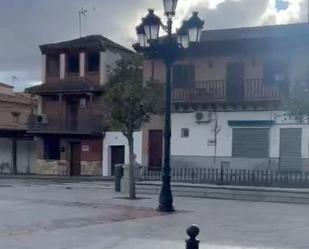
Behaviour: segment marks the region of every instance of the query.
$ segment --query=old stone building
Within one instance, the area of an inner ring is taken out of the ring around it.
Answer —
[[[42,84],[28,88],[26,92],[39,95],[38,114],[31,117],[28,132],[34,136],[37,144],[37,159],[34,168],[35,174],[62,175],[102,175],[102,149],[104,134],[103,90],[108,78],[108,73],[119,59],[132,55],[133,52],[100,35],[92,35],[73,40],[40,46],[42,57]]]
[[[2,83],[0,83],[0,155],[0,174],[27,174],[31,173],[31,166],[34,162],[35,156],[35,146],[32,136],[27,135],[27,124],[29,116],[36,110],[36,99],[33,98],[28,94],[13,91],[13,86]]]

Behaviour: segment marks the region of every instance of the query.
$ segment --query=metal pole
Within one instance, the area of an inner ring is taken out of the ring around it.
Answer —
[[[166,76],[165,99],[165,119],[164,142],[164,164],[162,170],[162,184],[159,199],[159,204],[158,211],[165,212],[174,212],[173,201],[170,182],[171,180],[170,172],[171,172],[170,162],[171,126],[171,73],[172,59],[167,58],[165,62],[166,68]],[[168,20],[168,37],[169,43],[172,43],[172,21],[170,17]]]

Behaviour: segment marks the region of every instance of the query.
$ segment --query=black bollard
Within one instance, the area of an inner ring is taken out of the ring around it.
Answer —
[[[190,238],[186,240],[186,249],[199,249],[199,245],[200,241],[195,238],[198,236],[199,232],[200,231],[198,226],[196,225],[192,225],[188,228],[187,229],[187,234]]]

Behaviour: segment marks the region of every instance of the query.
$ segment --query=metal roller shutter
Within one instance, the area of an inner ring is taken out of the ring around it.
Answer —
[[[233,131],[232,154],[233,157],[260,158],[267,158],[269,155],[269,128],[234,128]]]
[[[280,129],[280,169],[285,170],[301,170],[301,143],[302,129],[300,128],[284,128]]]

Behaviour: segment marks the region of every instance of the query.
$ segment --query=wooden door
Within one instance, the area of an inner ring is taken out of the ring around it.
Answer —
[[[81,147],[80,143],[76,142],[72,142],[74,143],[71,143],[71,176],[80,176],[81,174],[81,162],[80,157],[81,151]]]
[[[238,101],[242,101],[244,97],[244,64],[241,62],[233,62],[228,64],[227,69],[226,83],[227,85],[227,97],[228,101],[236,102]]]
[[[163,131],[161,130],[150,130],[149,133],[149,168],[152,170],[160,170],[162,167],[163,145],[163,140],[162,142],[163,136]]]
[[[124,164],[125,160],[125,147],[123,146],[112,146],[111,149],[111,175],[114,175],[115,167],[118,164]]]

